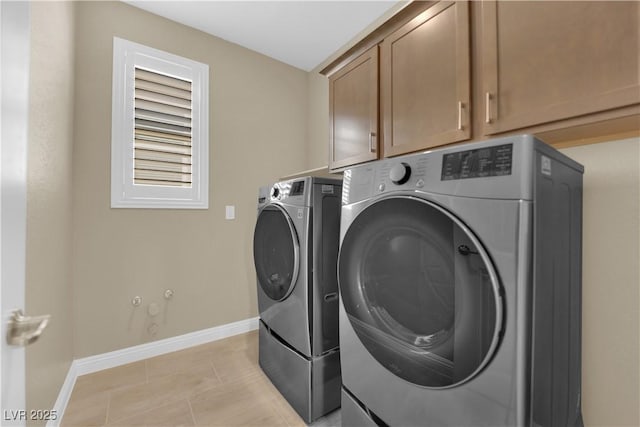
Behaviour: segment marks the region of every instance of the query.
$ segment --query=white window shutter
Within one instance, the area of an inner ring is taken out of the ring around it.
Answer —
[[[134,160],[134,184],[183,186],[192,187],[192,103],[191,82],[135,67],[135,87]]]
[[[199,209],[208,207],[208,66],[200,63],[114,37],[114,48],[112,154],[112,207],[139,208],[194,208]]]

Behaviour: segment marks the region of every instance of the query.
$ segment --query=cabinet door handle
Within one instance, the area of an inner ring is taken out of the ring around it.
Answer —
[[[490,104],[491,96],[489,92],[486,92],[485,105],[485,121],[487,124],[491,123],[490,106]]]
[[[462,102],[458,102],[458,121],[457,128],[458,130],[462,130],[463,129],[462,118],[463,103]]]
[[[373,139],[376,135],[375,132],[370,132],[369,137],[369,149],[371,153],[375,153],[376,152],[376,148],[373,143]]]

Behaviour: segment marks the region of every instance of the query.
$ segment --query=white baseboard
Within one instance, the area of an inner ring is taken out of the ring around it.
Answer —
[[[78,376],[87,374],[142,360],[156,356],[214,341],[250,331],[258,328],[258,317],[236,322],[157,341],[126,348],[103,354],[77,359],[73,362],[76,366]]]
[[[199,331],[118,350],[111,352],[93,356],[77,359],[72,362],[53,409],[58,413],[58,419],[47,422],[47,427],[58,427],[72,392],[77,377],[83,375],[115,367],[172,352],[211,342],[247,332],[258,329],[258,317],[247,319]]]
[[[57,415],[55,420],[49,420],[46,425],[48,427],[56,427],[60,424],[74,387],[78,375],[74,360],[71,364],[53,408],[54,413]]]

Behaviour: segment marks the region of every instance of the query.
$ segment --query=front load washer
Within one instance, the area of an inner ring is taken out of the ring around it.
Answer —
[[[530,135],[521,135],[450,147],[358,166],[344,172],[339,263],[341,364],[342,368],[342,420],[344,426],[380,425],[410,426],[581,426],[581,223],[583,167]]]
[[[260,319],[259,326],[259,364],[271,381],[305,421],[310,422],[340,406],[340,375],[338,327],[338,295],[336,267],[339,242],[339,226],[341,187],[341,180],[313,177],[307,177],[276,183],[259,189],[258,204],[258,216],[254,234],[254,259],[258,284],[257,288]]]

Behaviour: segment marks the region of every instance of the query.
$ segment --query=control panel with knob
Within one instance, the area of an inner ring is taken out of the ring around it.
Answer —
[[[279,198],[280,195],[280,191],[278,187],[274,186],[271,191],[271,197],[274,198]]]
[[[391,181],[395,184],[400,185],[406,183],[409,179],[411,175],[411,168],[409,164],[403,162],[395,165],[390,169],[389,176]]]

